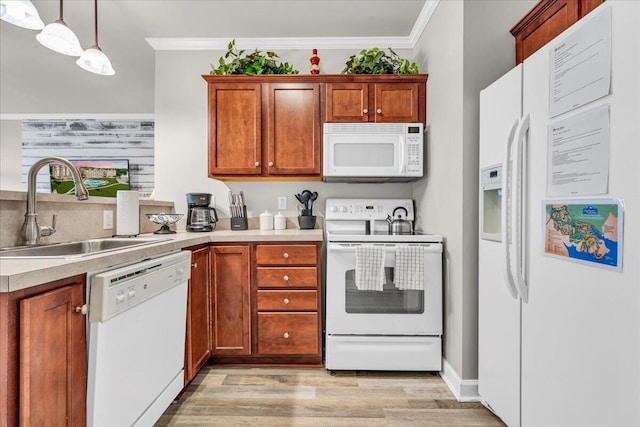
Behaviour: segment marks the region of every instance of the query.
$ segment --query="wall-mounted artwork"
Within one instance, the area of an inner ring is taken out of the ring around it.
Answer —
[[[36,161],[44,157],[54,156],[66,158],[74,164],[81,160],[126,160],[128,164],[128,189],[139,191],[141,197],[149,197],[154,189],[154,121],[126,119],[116,120],[84,119],[29,119],[22,122],[22,181],[25,189],[29,169]],[[42,192],[66,192],[68,189],[52,185],[50,168],[42,168],[37,178],[37,191]],[[106,188],[97,186],[89,189],[91,196],[111,192]],[[98,167],[94,174],[111,173],[110,171],[100,171]],[[124,178],[119,171],[121,182]],[[112,186],[107,188],[116,189]]]
[[[123,159],[104,159],[102,160],[92,159],[90,160],[72,160],[71,163],[77,168],[88,191],[90,196],[115,197],[118,190],[130,190],[129,160]],[[73,194],[75,191],[75,185],[69,170],[64,164],[50,164],[50,176],[51,192],[59,194]]]

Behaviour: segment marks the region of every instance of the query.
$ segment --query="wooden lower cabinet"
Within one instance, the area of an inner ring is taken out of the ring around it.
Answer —
[[[313,354],[318,353],[320,346],[319,336],[317,332],[319,319],[316,311],[308,313],[282,313],[258,312],[258,354],[267,355],[300,354]]]
[[[295,243],[286,244],[256,244],[256,266],[257,356],[284,356],[299,357],[294,363],[322,365],[321,314],[319,268],[319,244],[313,243]]]
[[[320,259],[320,242],[294,242],[254,243],[228,243],[190,248],[192,252],[192,274],[189,287],[185,368],[185,384],[192,380],[205,362],[214,365],[271,365],[322,366]],[[209,314],[204,313],[206,305]]]
[[[87,349],[86,344],[86,319],[81,310],[85,302],[85,275],[70,278],[11,293],[0,294],[0,369],[0,425],[38,426],[43,425],[68,426],[86,426]]]
[[[210,355],[210,306],[209,263],[209,246],[195,248],[186,248],[192,251],[191,262],[191,277],[189,281],[187,305],[187,317],[185,347],[185,384],[189,383],[195,376],[208,359]]]
[[[211,246],[210,251],[210,272],[212,307],[211,332],[211,356],[234,356],[251,355],[252,350],[251,343],[252,322],[251,311],[250,245],[238,245],[236,246]]]

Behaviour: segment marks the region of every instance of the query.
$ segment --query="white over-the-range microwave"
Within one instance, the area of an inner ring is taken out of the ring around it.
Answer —
[[[323,180],[327,182],[409,182],[422,177],[424,164],[424,128],[422,123],[325,123],[323,131]]]

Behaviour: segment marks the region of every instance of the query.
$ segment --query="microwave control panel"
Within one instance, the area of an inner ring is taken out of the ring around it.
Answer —
[[[406,169],[407,175],[414,176],[422,176],[423,172],[423,137],[422,124],[413,124],[407,125],[406,140],[406,145],[407,149],[406,160],[407,164]]]

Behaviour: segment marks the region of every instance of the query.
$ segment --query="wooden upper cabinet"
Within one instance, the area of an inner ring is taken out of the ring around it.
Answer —
[[[414,123],[419,121],[418,116],[418,97],[419,85],[416,83],[379,83],[374,85],[375,91],[374,109],[373,113],[375,122],[387,122]]]
[[[326,83],[326,122],[402,122],[410,123],[420,121],[419,112],[419,83],[389,82],[391,83]]]
[[[604,0],[542,0],[511,29],[511,34],[515,37],[516,51],[516,64],[520,63],[599,5]]]
[[[326,83],[326,122],[369,122],[369,100],[368,89],[369,85],[365,83]]]
[[[278,175],[312,175],[321,176],[321,160],[320,83],[271,83],[265,85],[267,92],[267,174],[271,176]]]
[[[209,132],[209,176],[262,175],[262,116],[261,85],[257,83],[209,83],[208,88]]]
[[[246,245],[237,246],[211,246],[210,251],[210,271],[212,306],[212,330],[211,343],[212,355],[251,355],[251,326],[252,322],[251,313],[250,247]]]
[[[19,375],[20,379],[20,425],[53,425],[82,426],[86,425],[86,390],[87,372],[86,317],[75,309],[83,306],[85,300],[84,281],[78,280],[77,282],[39,295],[23,299],[20,303],[20,333],[19,337],[20,357]]]

